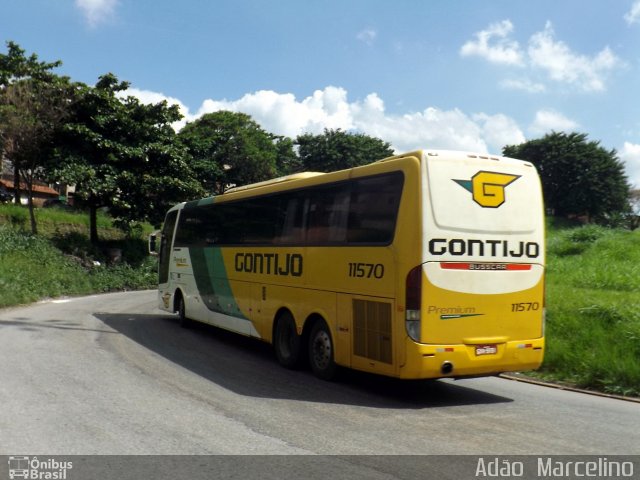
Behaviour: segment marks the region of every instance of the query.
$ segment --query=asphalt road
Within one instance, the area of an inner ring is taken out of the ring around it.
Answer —
[[[335,384],[320,381],[307,371],[290,371],[279,367],[268,345],[205,326],[182,330],[174,317],[156,310],[156,292],[149,291],[112,294],[45,302],[22,308],[0,310],[0,455],[35,452],[61,455],[218,454],[329,454],[333,455],[406,454],[546,455],[550,454],[623,455],[640,453],[640,404],[532,385],[496,378],[426,382],[404,382],[347,371]]]

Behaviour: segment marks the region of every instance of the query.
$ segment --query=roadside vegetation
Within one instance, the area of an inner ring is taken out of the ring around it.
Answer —
[[[529,374],[542,379],[619,395],[640,396],[640,247],[640,230],[612,229],[594,225],[582,226],[549,221],[547,251],[548,269],[546,295],[547,318],[546,327],[547,344],[545,361],[541,370]],[[101,241],[98,246],[89,242],[89,222],[86,214],[59,209],[37,209],[40,235],[33,236],[29,230],[29,214],[27,208],[11,205],[0,205],[0,307],[29,303],[46,298],[102,292],[156,288],[156,259],[146,254],[146,237],[152,227],[139,228],[127,236],[113,226],[111,219],[105,214],[99,214],[97,220]],[[113,259],[113,249],[120,249],[123,255],[117,263]]]
[[[0,307],[24,304],[44,299],[68,295],[79,295],[92,293],[152,288],[156,286],[156,259],[147,255],[145,236],[149,229],[138,228],[127,236],[114,227],[107,216],[102,214],[97,217],[102,241],[96,245],[89,242],[89,221],[86,214],[53,208],[36,210],[41,229],[39,235],[30,234],[29,210],[24,207],[12,205],[0,205]]]
[[[575,386],[619,395],[640,396],[640,230],[611,229],[594,225],[577,227],[565,225],[550,225],[547,242],[546,331],[547,345],[543,367],[535,376]]]

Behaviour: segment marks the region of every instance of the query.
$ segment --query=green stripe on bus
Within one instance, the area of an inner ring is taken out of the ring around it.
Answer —
[[[184,206],[185,209],[189,209],[201,206],[213,204],[215,202],[215,198],[213,195],[212,197],[202,198],[204,199],[195,200],[187,202]]]
[[[204,303],[209,310],[242,319],[248,320],[243,314],[237,303],[227,276],[221,249],[208,247],[210,248],[189,248],[190,255],[195,279],[198,291]]]

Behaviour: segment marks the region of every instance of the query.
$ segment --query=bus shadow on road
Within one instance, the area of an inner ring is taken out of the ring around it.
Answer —
[[[317,379],[308,369],[290,370],[281,367],[276,360],[270,345],[255,339],[246,337],[198,322],[188,329],[181,328],[175,316],[162,314],[93,313],[97,319],[141,346],[173,363],[192,372],[209,381],[238,394],[255,397],[353,405],[381,408],[416,409],[513,402],[512,399],[465,386],[457,382],[434,380],[402,380],[343,369],[335,382],[327,382]]]

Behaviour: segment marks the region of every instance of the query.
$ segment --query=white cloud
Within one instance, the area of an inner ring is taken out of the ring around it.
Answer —
[[[607,46],[595,56],[591,57],[574,53],[563,41],[555,41],[553,27],[548,21],[544,30],[533,35],[529,42],[528,54],[531,66],[545,71],[552,80],[576,86],[585,91],[601,91],[605,89],[604,79],[608,73],[622,65],[621,61]]]
[[[623,16],[628,25],[631,25],[635,23],[640,23],[640,0],[636,0],[633,4],[629,12],[628,12]]]
[[[556,82],[574,87],[587,92],[605,90],[605,81],[610,73],[623,66],[624,62],[615,55],[610,48],[606,47],[593,56],[584,55],[573,52],[567,44],[555,39],[555,33],[551,23],[547,22],[544,29],[530,37],[526,53],[521,49],[517,41],[510,38],[514,28],[509,19],[499,23],[490,25],[488,29],[475,34],[475,39],[464,44],[460,51],[461,56],[477,55],[492,63],[499,63],[511,66],[526,67],[533,75],[546,77]],[[546,90],[546,86],[539,82],[533,82],[527,78],[503,80],[500,85],[504,88],[520,90],[532,93],[538,93]],[[640,6],[640,0],[636,2]]]
[[[364,43],[369,46],[372,46],[377,36],[377,31],[371,28],[366,28],[358,33],[356,37],[358,40]]]
[[[526,141],[524,134],[515,121],[511,118],[503,114],[490,115],[482,114],[476,114],[472,118],[482,126],[482,135],[488,145],[491,152],[496,153],[500,153],[503,147],[507,145],[515,145],[520,144]]]
[[[475,120],[457,109],[446,111],[431,107],[422,111],[396,115],[386,114],[383,100],[375,93],[369,94],[363,101],[349,102],[346,90],[338,87],[326,87],[299,101],[291,94],[281,94],[271,91],[261,91],[246,95],[235,101],[206,100],[196,116],[222,109],[250,114],[266,131],[293,138],[304,133],[320,134],[326,128],[360,132],[380,138],[392,144],[393,148],[398,152],[424,148],[454,149],[487,152],[489,148],[500,149],[504,145],[499,138],[508,138],[511,143],[523,137],[513,132],[517,129],[513,121],[504,116],[490,116],[481,114]],[[506,128],[501,133],[499,128]]]
[[[398,153],[423,148],[453,149],[484,152],[488,150],[487,144],[482,136],[482,126],[476,123],[464,113],[457,109],[446,111],[431,107],[419,112],[408,113],[401,115],[393,115],[385,114],[381,103],[374,109],[370,98],[368,105],[354,105],[355,121],[356,129],[368,135],[378,137],[389,142]]]
[[[558,112],[551,110],[541,110],[536,113],[535,118],[529,129],[530,133],[536,136],[543,135],[552,131],[563,131],[568,133],[576,130],[579,126],[579,124]]]
[[[523,65],[522,52],[518,42],[506,38],[511,34],[514,29],[513,24],[508,20],[504,20],[498,23],[491,24],[487,30],[483,30],[475,34],[475,40],[468,41],[461,47],[460,52],[461,56],[479,56],[493,63],[512,65]]]
[[[347,97],[347,91],[338,87],[329,86],[322,90],[316,90],[313,95],[298,102],[292,93],[281,94],[271,91],[260,91],[245,95],[237,100],[205,100],[196,116],[220,110],[227,110],[246,113],[250,115],[267,130],[276,134],[294,137],[301,133],[321,133],[324,128],[349,130],[355,128]]]
[[[385,111],[384,101],[375,93],[368,94],[364,100],[350,102],[345,88],[329,86],[299,101],[292,93],[280,93],[265,90],[247,94],[236,100],[205,100],[195,115],[179,100],[158,93],[130,88],[124,94],[136,97],[145,103],[157,103],[166,99],[170,104],[177,104],[186,119],[173,126],[178,130],[188,121],[192,121],[207,113],[226,110],[248,114],[268,132],[293,138],[305,133],[320,134],[325,128],[359,132],[380,138],[390,143],[398,153],[423,148],[446,149],[499,153],[504,145],[521,143],[525,140],[524,135],[514,120],[505,115],[480,113],[469,115],[457,109],[443,110],[433,107],[403,114],[390,114]]]
[[[640,144],[633,144],[629,142],[625,142],[623,148],[620,152],[620,158],[625,163],[627,176],[628,175],[631,185],[635,188],[640,188]]]
[[[119,0],[75,0],[75,4],[83,13],[90,27],[94,27],[112,18]]]
[[[526,78],[521,79],[506,79],[500,82],[500,87],[511,90],[519,90],[524,91],[530,93],[541,93],[546,91],[546,88],[544,84],[533,82]]]

